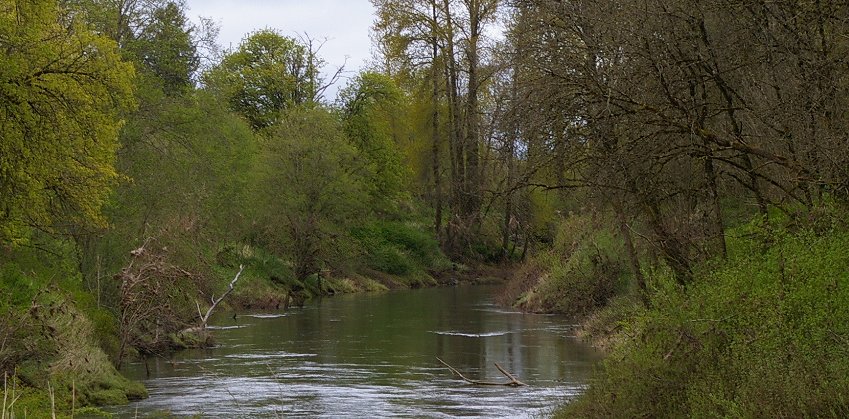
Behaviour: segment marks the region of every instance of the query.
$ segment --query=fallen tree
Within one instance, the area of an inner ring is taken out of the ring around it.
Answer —
[[[494,363],[497,369],[511,381],[507,382],[496,382],[475,380],[468,378],[456,369],[438,357],[436,359],[450,370],[454,374],[463,380],[471,384],[477,385],[498,386],[508,386],[513,387],[526,386],[527,384],[520,381],[514,375],[507,371],[497,363]]]

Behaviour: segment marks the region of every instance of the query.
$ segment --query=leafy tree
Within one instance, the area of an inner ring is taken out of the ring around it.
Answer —
[[[291,38],[283,36],[273,30],[265,29],[252,34],[242,41],[237,50],[226,55],[220,64],[206,75],[204,79],[205,84],[217,91],[227,100],[233,110],[246,118],[255,130],[260,130],[269,126],[278,118],[281,110],[315,101],[317,93],[318,71],[321,63],[308,48]]]
[[[199,59],[193,36],[195,29],[190,23],[180,5],[172,1],[153,10],[148,24],[139,30],[138,34],[129,42],[127,48],[141,65],[159,78],[166,93],[181,93],[193,84],[193,77],[199,66]]]
[[[210,64],[204,53],[215,56],[219,49],[216,43],[219,28],[209,19],[201,18],[199,23],[193,23],[186,18],[187,5],[185,0],[60,0],[64,7],[95,30],[113,39],[119,46],[125,58],[134,62],[138,68],[155,76],[161,86],[169,95],[186,93],[188,87],[194,84],[200,66]]]
[[[55,0],[24,2],[5,0],[0,2],[0,151],[0,241],[21,242],[31,226],[46,228],[62,223],[97,224],[103,222],[100,209],[117,177],[114,164],[121,113],[133,105],[132,88],[133,68],[121,59],[114,42],[89,30],[74,17],[62,11]]]
[[[399,146],[409,134],[409,129],[406,125],[407,113],[406,97],[390,77],[378,73],[366,72],[361,74],[339,93],[344,113],[345,131],[349,139],[356,148],[369,177],[369,188],[376,205],[387,206],[391,200],[401,197],[404,193],[409,176],[407,168],[404,164]]]
[[[288,255],[293,264],[296,279],[302,280],[320,271],[323,265],[339,261],[344,255],[348,226],[356,219],[361,207],[359,202],[362,191],[361,175],[353,170],[356,151],[347,141],[336,117],[324,109],[296,107],[283,114],[264,150],[264,173],[260,196],[264,197],[266,210],[263,222],[267,227],[265,239],[267,246],[280,253]]]

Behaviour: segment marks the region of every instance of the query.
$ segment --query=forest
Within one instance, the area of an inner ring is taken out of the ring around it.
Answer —
[[[52,411],[71,416],[146,397],[145,387],[120,375],[122,362],[213,344],[204,314],[220,303],[232,310],[285,309],[322,296],[427,287],[505,275],[500,303],[529,312],[563,314],[581,324],[579,335],[607,354],[585,393],[553,412],[558,417],[668,417],[691,416],[794,417],[849,415],[849,133],[849,3],[837,0],[373,0],[373,64],[348,78],[324,62],[320,39],[288,36],[276,29],[258,29],[227,50],[219,46],[213,20],[192,21],[185,0],[0,0],[0,345],[0,367],[4,374],[3,417]]]

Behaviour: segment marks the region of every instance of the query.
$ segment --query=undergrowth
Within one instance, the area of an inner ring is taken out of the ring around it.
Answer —
[[[849,417],[849,304],[849,231],[839,217],[815,217],[810,220],[795,220],[791,223],[768,223],[758,220],[731,230],[728,236],[729,257],[727,261],[710,261],[696,268],[694,280],[685,290],[679,287],[668,270],[658,270],[649,276],[650,308],[637,310],[629,319],[619,323],[622,328],[619,344],[615,345],[588,392],[558,413],[560,417]]]
[[[532,312],[554,312],[568,315],[574,318],[581,318],[606,305],[610,299],[628,289],[630,278],[625,262],[625,252],[615,235],[602,219],[588,215],[572,216],[560,224],[552,248],[537,255],[520,269],[506,289],[501,301]]]

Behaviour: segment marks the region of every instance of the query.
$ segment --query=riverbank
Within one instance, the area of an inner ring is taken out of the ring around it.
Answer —
[[[630,293],[608,299],[606,304],[584,316],[580,336],[609,354],[586,393],[556,412],[555,417],[809,417],[818,416],[845,417],[849,412],[849,311],[844,303],[849,299],[849,254],[849,228],[841,211],[800,218],[774,217],[771,221],[755,220],[727,231],[728,259],[711,259],[693,267],[693,279],[683,288],[668,268],[661,267],[646,271],[647,291],[644,302]]]
[[[151,242],[133,251],[132,261],[115,276],[100,275],[103,285],[84,280],[73,262],[73,253],[58,253],[71,248],[58,241],[49,243],[57,254],[45,259],[45,252],[35,249],[5,250],[0,277],[4,298],[0,299],[0,307],[4,314],[0,327],[6,342],[0,350],[8,384],[4,393],[10,403],[3,408],[7,414],[56,414],[62,417],[81,412],[97,413],[96,406],[120,404],[148,396],[144,387],[123,377],[114,366],[140,356],[157,357],[188,348],[214,344],[215,332],[211,340],[180,332],[196,325],[198,309],[206,310],[210,296],[222,296],[240,263],[246,265],[243,275],[216,311],[270,310],[284,313],[288,305],[299,305],[292,298],[293,293],[303,300],[322,296],[456,285],[460,283],[491,283],[505,280],[506,268],[462,265],[448,261],[433,242],[422,240],[417,247],[382,245],[383,251],[392,255],[391,264],[381,265],[394,273],[380,271],[377,258],[368,259],[373,263],[355,271],[329,270],[301,281],[293,279],[285,261],[263,250],[242,246],[233,259],[230,245],[216,252],[204,247],[193,249],[209,264],[180,264],[179,247],[172,242]],[[121,317],[107,307],[117,307],[128,316]]]

